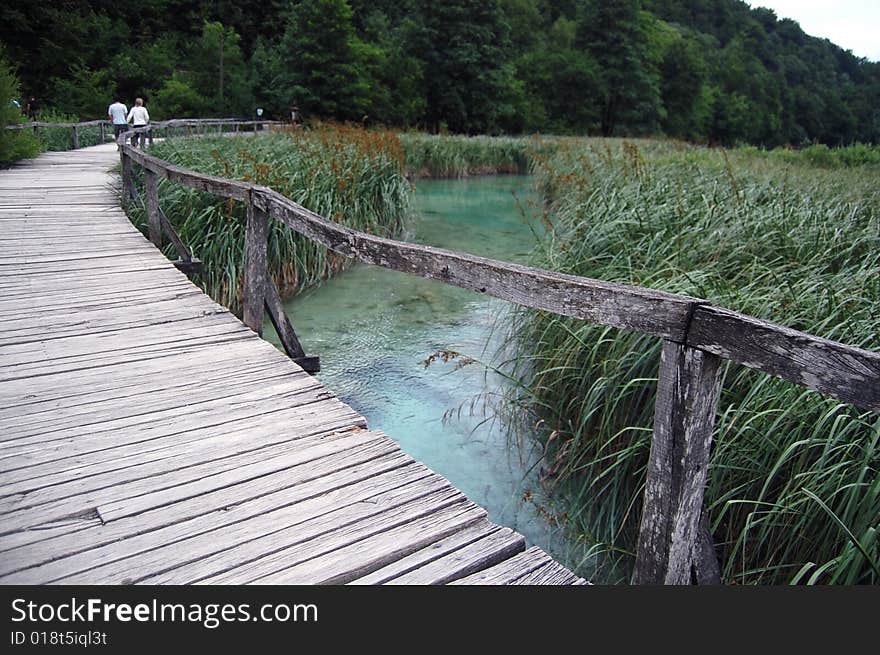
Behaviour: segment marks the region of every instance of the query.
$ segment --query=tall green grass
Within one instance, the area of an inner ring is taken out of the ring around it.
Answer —
[[[321,126],[316,130],[191,139],[172,139],[154,144],[150,153],[172,163],[209,174],[267,185],[315,212],[347,226],[382,236],[392,236],[402,231],[410,205],[411,188],[402,171],[402,156],[396,135],[342,126]],[[241,203],[222,199],[162,180],[159,188],[160,205],[185,244],[204,262],[203,273],[195,279],[213,299],[240,314],[246,208]],[[275,221],[270,221],[268,269],[283,295],[289,295],[325,279],[346,266],[349,260],[329,251]],[[144,208],[135,206],[131,211],[132,221],[146,233]],[[176,257],[172,246],[165,247],[167,256]]]
[[[539,265],[576,274],[699,296],[726,307],[870,350],[880,348],[880,198],[876,167],[820,170],[806,156],[786,162],[751,151],[727,152],[674,143],[582,140],[559,143],[554,153],[535,156],[535,169],[554,226],[537,254]],[[738,365],[726,365],[706,497],[726,583],[879,583],[877,531],[880,523],[880,417]],[[659,341],[544,313],[520,311],[513,328],[515,349],[507,364],[516,383],[506,405],[524,425],[541,425],[548,456],[544,474],[569,501],[570,527],[584,543],[599,580],[627,582],[632,568],[650,440],[659,353]]]
[[[452,178],[483,174],[506,173],[527,173],[530,163],[530,155],[533,145],[528,139],[503,137],[431,135],[411,132],[400,135],[405,158],[405,167],[409,175],[416,177]]]

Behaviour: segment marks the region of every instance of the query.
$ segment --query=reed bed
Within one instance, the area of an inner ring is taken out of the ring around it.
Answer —
[[[575,274],[695,295],[723,306],[867,349],[880,349],[880,190],[876,165],[821,167],[809,155],[714,150],[666,141],[585,140],[557,143],[553,153],[534,156],[534,170],[548,204],[543,209],[550,230],[537,252],[538,265]],[[880,583],[877,533],[880,521],[880,417],[730,362],[725,368],[706,497],[725,582],[736,584],[833,583]],[[660,345],[659,341],[540,312],[522,311],[515,318],[505,369],[515,382],[507,396],[506,411],[528,430],[537,426],[547,453],[543,476],[565,500],[567,524],[583,543],[582,561],[571,563],[607,582],[628,582],[632,567],[649,449]]]
[[[271,187],[300,204],[339,223],[380,236],[394,236],[403,229],[410,206],[411,186],[402,173],[403,160],[396,134],[342,126],[320,126],[313,130],[276,132],[252,135],[174,139],[155,143],[150,153],[172,163],[206,173],[253,182]],[[184,243],[203,261],[203,272],[195,280],[218,302],[240,315],[246,207],[238,202],[225,200],[162,180],[159,186],[160,204]],[[349,261],[276,222],[271,220],[268,248],[268,268],[282,295],[289,296],[342,270]],[[146,218],[142,206],[131,209],[132,221],[146,233]],[[165,248],[168,257],[177,257],[171,246]]]
[[[405,158],[405,168],[411,177],[456,178],[485,174],[512,173],[527,173],[530,165],[530,154],[534,147],[532,140],[508,137],[431,135],[411,132],[400,135]]]

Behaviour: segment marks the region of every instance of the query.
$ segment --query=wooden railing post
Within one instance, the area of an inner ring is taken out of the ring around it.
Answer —
[[[104,144],[105,140],[105,125],[103,121],[99,124],[100,136],[100,143]]]
[[[156,247],[161,249],[162,245],[162,230],[158,192],[158,175],[152,170],[145,168],[144,173],[145,201],[147,217],[149,239]]]
[[[721,359],[717,356],[664,339],[660,365],[652,440],[633,583],[638,584],[691,584],[694,558],[699,556],[697,546],[703,508],[703,497],[718,396]]]
[[[73,149],[77,149],[79,148],[79,144],[78,133],[77,125],[74,124],[72,127],[73,145]]]
[[[245,247],[245,265],[243,287],[243,322],[259,335],[262,335],[265,297],[266,298],[268,219],[268,215],[254,204],[253,193],[249,192],[247,204],[247,217]]]
[[[133,186],[132,165],[131,160],[127,155],[124,148],[120,148],[121,165],[122,169],[123,197],[123,203],[127,205],[129,201],[129,199],[133,197]]]

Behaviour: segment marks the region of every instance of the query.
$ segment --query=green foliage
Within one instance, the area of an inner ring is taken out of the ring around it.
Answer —
[[[216,117],[239,116],[249,116],[253,103],[246,61],[239,45],[240,38],[233,29],[218,22],[205,22],[202,28],[201,37],[193,45],[189,53],[187,80],[192,89],[203,99],[204,107],[201,114]]]
[[[736,0],[443,0],[319,0],[315,2],[272,0],[258,2],[151,0],[138,5],[136,22],[127,6],[101,2],[36,3],[10,0],[0,5],[0,38],[22,77],[25,95],[35,94],[44,106],[84,118],[99,118],[114,94],[130,103],[139,95],[160,115],[252,117],[258,104],[268,117],[285,118],[296,103],[305,119],[321,117],[459,133],[658,134],[727,145],[750,143],[767,147],[824,143],[830,146],[880,142],[880,63],[862,60],[828,42],[804,34],[798,23]]]
[[[208,100],[194,89],[182,74],[175,74],[153,95],[153,101],[149,109],[151,116],[157,119],[184,118],[200,117],[209,115],[208,110]]]
[[[862,165],[855,162],[876,160],[876,147],[854,146],[850,155],[817,146],[800,151],[712,150],[672,142],[590,141],[560,141],[553,154],[535,157],[535,169],[549,205],[548,224],[555,226],[540,250],[538,264],[569,273],[687,294],[817,335],[874,350],[880,349],[880,251],[877,246],[880,199],[876,185],[876,164]],[[880,518],[880,423],[877,416],[745,367],[730,364],[725,367],[706,498],[725,581],[737,583],[879,583],[876,537]],[[628,582],[637,532],[652,422],[659,349],[659,341],[540,312],[522,312],[515,330],[517,351],[510,364],[519,385],[509,402],[524,424],[543,424],[548,457],[545,473],[571,500],[571,527],[587,543],[600,567],[599,579]]]
[[[794,164],[805,164],[830,169],[847,167],[880,166],[880,146],[857,143],[846,147],[830,148],[824,144],[814,144],[801,149],[783,148],[777,148],[770,151],[762,151],[753,146],[741,147],[738,151],[762,156]]]
[[[5,126],[23,122],[25,120],[20,107],[16,105],[14,101],[19,101],[19,90],[18,81],[14,71],[6,59],[4,50],[0,46],[0,166],[5,166],[19,159],[37,156],[38,144],[31,131],[27,129],[13,130],[6,130]]]
[[[363,72],[363,66],[373,66],[376,53],[356,38],[352,22],[352,10],[346,0],[295,1],[292,5],[285,32],[281,40],[282,79],[289,97],[288,104],[297,104],[305,113],[345,120],[360,120],[369,113],[369,84]]]
[[[419,5],[423,34],[421,41],[424,45],[419,54],[427,72],[425,79],[426,121],[432,131],[439,131],[442,126],[454,132],[491,133],[500,130],[515,103],[509,92],[513,81],[511,69],[504,66],[509,46],[509,28],[504,19],[498,0],[452,0],[441,3],[425,0]]]
[[[649,59],[647,23],[642,17],[638,0],[619,0],[615,2],[603,2],[596,0],[584,3],[577,19],[576,45],[590,55],[599,64],[599,101],[601,133],[606,136],[614,134],[617,127],[623,123],[631,130],[650,132],[654,129],[659,107],[659,82],[646,64]]]
[[[284,70],[279,49],[262,37],[258,37],[250,63],[254,96],[255,96],[254,107],[262,107],[268,115],[283,115],[289,103],[287,91],[283,87]]]
[[[599,67],[596,61],[574,46],[575,23],[561,16],[551,27],[546,47],[524,54],[518,67],[529,96],[525,125],[529,130],[545,130],[555,133],[575,132],[584,133],[597,131],[600,123],[600,107],[596,100],[601,94],[601,79]]]

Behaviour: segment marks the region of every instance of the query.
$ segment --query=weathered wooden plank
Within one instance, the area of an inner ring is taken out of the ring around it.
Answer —
[[[380,568],[476,523],[485,517],[485,510],[470,502],[448,507],[385,531],[380,532],[346,546],[267,576],[256,581],[261,584],[343,584]]]
[[[122,176],[122,195],[123,205],[127,204],[132,197],[134,192],[133,185],[133,176],[131,158],[122,147],[119,152],[121,160]]]
[[[45,563],[63,555],[75,554],[144,533],[168,528],[178,531],[177,539],[164,535],[173,541],[238,522],[293,504],[296,499],[289,496],[292,488],[313,482],[307,493],[324,494],[345,486],[354,485],[379,473],[411,464],[412,460],[389,439],[378,436],[375,440],[362,445],[334,442],[346,447],[276,473],[262,476],[108,523],[97,522],[101,530],[93,530],[94,524],[57,528],[50,533],[45,527],[38,531],[24,531],[7,535],[0,543],[4,553],[0,561],[1,574]]]
[[[428,572],[429,566],[448,555],[502,529],[484,518],[469,527],[372,572],[349,582],[350,585],[397,584],[437,584]],[[416,582],[416,575],[420,581]]]
[[[159,207],[158,212],[162,229],[174,246],[180,260],[185,263],[189,264],[193,263],[194,259],[188,249],[182,241],[170,221]]]
[[[867,409],[880,411],[880,352],[871,351],[810,335],[793,329],[717,307],[701,306],[695,311],[687,341],[690,346],[712,353]]]
[[[270,319],[289,357],[293,359],[305,357],[305,352],[285,311],[279,292],[273,280],[269,276],[266,281],[265,292],[265,306],[269,313]]]
[[[51,582],[90,571],[89,579],[124,579],[135,569],[143,576],[161,572],[180,564],[213,554],[246,542],[256,534],[263,534],[293,523],[303,523],[332,511],[374,498],[429,476],[430,472],[398,454],[377,458],[356,466],[335,470],[325,467],[329,472],[319,477],[311,476],[303,465],[289,470],[290,475],[308,478],[294,486],[283,486],[287,493],[279,494],[278,489],[253,499],[236,494],[234,506],[201,513],[187,520],[164,524],[152,530],[145,530],[143,522],[132,516],[124,531],[125,539],[109,539],[105,536],[95,536],[103,540],[100,545],[12,571],[0,580],[5,584]],[[110,522],[99,531],[118,534],[118,522]],[[57,540],[53,546],[77,547],[72,540]],[[139,527],[141,532],[131,533],[132,527]],[[276,485],[285,482],[274,477]],[[204,496],[209,504],[213,501],[210,496]],[[320,466],[324,460],[316,460],[315,465]],[[40,550],[47,552],[44,544]]]
[[[184,407],[178,407],[153,415],[141,414],[61,431],[43,442],[32,436],[4,442],[2,461],[12,482],[34,471],[23,470],[38,466],[44,467],[38,475],[68,466],[78,467],[77,458],[98,462],[103,458],[122,458],[142,448],[143,456],[139,463],[146,464],[151,452],[156,452],[160,458],[165,448],[179,446],[198,448],[208,439],[225,438],[229,449],[221,449],[221,455],[232,449],[258,444],[263,440],[274,443],[279,441],[278,435],[288,434],[288,440],[296,439],[300,435],[311,435],[316,430],[344,429],[365,424],[363,418],[352,409],[336,399],[323,388],[292,390],[267,396],[264,405],[259,404],[259,396],[250,391],[227,401],[234,411],[219,413],[218,408],[222,403],[205,404],[188,413]],[[253,435],[253,439],[247,440],[248,424]],[[122,431],[123,437],[112,439]],[[22,473],[11,476],[13,470]]]
[[[63,485],[72,494],[66,498],[39,491],[33,493],[34,498],[12,498],[13,502],[4,502],[1,534],[23,530],[38,529],[40,525],[95,511],[97,507],[108,514],[100,517],[106,522],[196,496],[208,490],[214,490],[290,468],[300,463],[349,446],[365,442],[372,437],[350,432],[326,434],[322,433],[302,439],[239,453],[234,452],[221,457],[204,451],[201,463],[191,463],[178,469],[161,462],[141,465],[136,472],[122,472],[105,476],[103,482],[92,482],[86,479]]]
[[[453,580],[464,577],[499,563],[517,554],[525,549],[525,538],[507,528],[503,528],[482,522],[474,527],[479,528],[487,524],[492,528],[481,533],[470,530],[458,533],[427,548],[377,571],[373,575],[381,575],[379,579],[367,577],[378,583],[397,585],[427,584],[434,585],[447,584]],[[383,571],[399,569],[402,564],[427,553],[434,555],[433,559],[398,576],[389,578],[383,575]],[[363,579],[354,582],[362,583]]]
[[[101,408],[87,413],[76,413],[64,418],[45,420],[43,428],[21,430],[22,438],[4,441],[4,445],[13,444],[0,460],[4,473],[0,489],[0,496],[16,493],[29,493],[37,489],[77,477],[109,472],[136,462],[148,462],[154,457],[161,459],[185,453],[193,447],[185,435],[169,442],[154,439],[147,443],[141,442],[135,447],[129,447],[127,456],[124,449],[104,447],[97,451],[84,452],[79,444],[74,448],[63,448],[63,444],[71,444],[76,438],[75,433],[90,435],[107,430],[108,420],[102,419]],[[210,399],[203,396],[191,404],[166,397],[160,397],[161,404],[153,411],[148,404],[152,396],[141,396],[144,408],[123,408],[117,403],[105,409],[117,424],[124,421],[131,424],[140,418],[146,424],[155,416],[157,422],[167,421],[171,416],[183,416],[188,411],[194,413],[210,412],[227,404],[251,403],[264,397],[277,400],[280,407],[287,401],[292,407],[302,407],[328,399],[326,390],[316,384],[311,388],[279,378],[266,384],[256,382],[238,389],[229,389],[222,398]],[[46,448],[48,441],[27,440],[28,435],[39,436],[44,434],[54,437],[53,447]],[[209,448],[209,438],[197,444],[199,448]],[[227,439],[224,443],[232,447],[241,445]],[[267,405],[267,411],[271,411],[274,405]],[[86,432],[90,426],[95,432]]]
[[[21,376],[24,371],[34,368],[45,374],[51,372],[50,361],[57,360],[60,367],[75,362],[102,361],[109,355],[124,359],[144,351],[151,351],[171,343],[203,343],[210,345],[212,337],[220,341],[224,337],[248,337],[250,332],[232,317],[221,313],[205,312],[194,326],[182,326],[177,322],[111,331],[97,335],[87,334],[48,339],[38,343],[28,343],[6,346],[0,354],[0,366],[4,367],[0,375],[0,381]]]
[[[9,346],[82,336],[97,335],[155,326],[169,327],[173,324],[200,321],[206,316],[226,313],[220,308],[203,309],[196,301],[195,306],[181,310],[179,299],[198,292],[190,291],[175,298],[157,299],[151,304],[148,300],[126,305],[117,305],[109,309],[98,309],[68,313],[56,313],[43,316],[33,315],[9,323],[0,327],[0,345]],[[138,311],[138,306],[145,306],[146,311]]]
[[[24,307],[15,321],[4,322],[0,327],[0,334],[6,334],[29,328],[50,316],[56,318],[61,326],[86,318],[104,325],[106,318],[117,318],[114,313],[119,314],[118,319],[123,322],[132,320],[131,314],[135,313],[135,322],[145,321],[155,323],[155,318],[149,314],[145,315],[136,311],[154,302],[159,304],[173,302],[180,306],[179,300],[187,298],[192,301],[192,305],[204,311],[203,297],[197,288],[177,284],[158,288],[136,289],[126,289],[116,293],[109,291],[104,293],[82,294],[70,289],[66,294],[58,294],[42,299],[41,305]],[[7,296],[8,300],[0,301],[0,312],[10,313],[31,295],[24,291],[20,293],[12,293]],[[112,319],[109,324],[116,324]],[[185,303],[188,309],[190,303]]]
[[[178,394],[178,401],[198,400],[235,391],[228,382],[241,378],[243,387],[286,379],[304,380],[304,376],[296,372],[277,368],[274,353],[253,349],[246,340],[230,345],[229,355],[254,358],[236,367],[236,361],[220,361],[208,372],[197,358],[170,356],[169,362],[142,362],[129,371],[127,366],[106,367],[110,370],[83,369],[68,376],[40,376],[27,385],[10,382],[0,383],[0,403],[11,403],[0,420],[0,425],[21,433],[34,429],[25,425],[13,425],[16,420],[42,430],[66,416],[106,411],[105,418],[115,417],[139,395],[149,396],[151,401],[174,403],[173,394]],[[128,407],[132,414],[150,409]],[[137,370],[151,377],[138,379]],[[63,386],[65,378],[70,386]]]
[[[27,385],[12,382],[0,383],[0,405],[4,406],[4,414],[10,417],[20,417],[98,402],[117,400],[129,403],[141,389],[148,394],[164,389],[184,388],[198,381],[201,373],[209,381],[215,376],[225,376],[231,371],[239,372],[246,381],[255,369],[263,371],[265,377],[274,377],[275,372],[268,362],[275,362],[274,353],[264,351],[256,352],[248,341],[240,341],[225,348],[228,358],[225,364],[219,363],[206,373],[201,361],[186,354],[173,354],[163,360],[150,360],[95,369],[83,369],[66,376],[41,376],[30,380]],[[170,380],[167,371],[174,371],[175,375]],[[238,358],[246,362],[237,366]]]
[[[699,530],[694,555],[693,567],[696,584],[701,585],[721,585],[721,571],[714,543],[707,511],[704,509],[701,516]]]
[[[129,158],[160,176],[182,185],[219,196],[243,201],[247,201],[252,185],[247,183],[210,175],[203,174],[170,164],[126,144],[119,149]]]
[[[496,565],[465,577],[451,582],[452,585],[504,585],[513,584],[521,578],[551,562],[551,558],[542,550],[535,545],[526,550]]]
[[[542,566],[513,581],[511,584],[518,585],[572,585],[583,584],[586,582],[561,565],[551,559]]]
[[[654,425],[633,581],[637,584],[690,584],[695,547],[703,504],[703,496],[718,398],[721,359],[717,356],[665,340],[662,350],[655,409]]]
[[[20,411],[3,418],[3,427],[20,423],[36,423],[35,428],[16,426],[16,435],[3,441],[0,450],[0,469],[6,472],[6,483],[37,473],[23,470],[68,458],[87,457],[101,459],[96,453],[114,449],[100,442],[100,434],[117,429],[138,430],[154,418],[159,422],[178,423],[188,410],[195,412],[208,411],[222,402],[237,403],[248,399],[246,394],[252,394],[264,385],[275,385],[288,377],[282,373],[271,375],[272,368],[262,368],[242,371],[234,370],[203,382],[197,377],[165,389],[156,381],[142,394],[136,383],[113,393],[105,392],[96,397],[89,396],[66,399],[58,411],[52,411],[52,400],[30,412]],[[327,392],[319,386],[297,388],[290,384],[289,389],[296,396],[280,399],[295,403],[288,408],[293,409],[327,397]],[[214,403],[206,394],[216,391],[218,402]],[[239,388],[229,383],[240,378],[242,382]],[[183,394],[194,395],[191,405]],[[127,439],[116,445],[123,447],[128,445]],[[90,444],[97,447],[87,453]],[[143,397],[143,408],[137,401]]]
[[[437,475],[430,475],[396,488],[366,502],[359,502],[322,513],[303,522],[296,519],[286,524],[271,523],[264,532],[255,536],[254,531],[247,529],[248,538],[228,549],[213,547],[213,554],[202,557],[187,557],[187,548],[175,557],[182,565],[134,581],[150,584],[227,583],[243,584],[267,576],[359,540],[450,506],[465,503],[461,495]]]
[[[341,515],[346,509],[328,514],[296,531],[280,533],[284,538],[269,544],[261,542],[248,547],[247,561],[239,563],[242,558],[236,557],[234,568],[205,577],[205,573],[217,568],[214,561],[208,569],[204,567],[205,561],[194,562],[188,574],[197,576],[197,584],[283,584],[295,574],[289,576],[284,573],[296,566],[363,540],[411,523],[416,523],[416,532],[432,522],[452,520],[454,528],[445,534],[463,528],[485,517],[485,512],[463,498],[461,494],[436,478],[425,478],[424,488],[433,490],[425,496],[422,489],[411,489],[412,484],[395,491],[389,500],[379,503],[362,503],[357,508],[360,515],[355,522]],[[408,533],[407,539],[417,539],[416,534]]]
[[[689,316],[698,299],[659,291],[562,274],[443,249],[401,242],[374,236],[336,224],[271,190],[260,190],[254,194],[274,218],[332,250],[361,261],[443,282],[534,308],[683,342]]]

